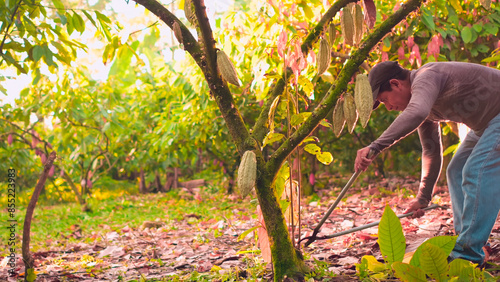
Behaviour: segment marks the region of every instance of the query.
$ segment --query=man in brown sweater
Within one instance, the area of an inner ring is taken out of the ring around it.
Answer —
[[[422,166],[420,187],[416,199],[409,204],[406,213],[414,211],[423,214],[420,209],[427,206],[431,200],[433,190],[441,171],[442,163],[442,147],[439,122],[448,121],[463,123],[471,129],[455,154],[447,169],[447,180],[452,203],[455,233],[459,235],[455,247],[450,255],[449,259],[462,258],[481,265],[484,261],[483,246],[486,244],[500,209],[500,70],[476,64],[457,62],[443,62],[429,63],[416,70],[406,70],[396,62],[388,61],[377,64],[371,71],[369,77],[375,103],[374,109],[382,102],[388,109],[402,112],[379,138],[367,147],[358,150],[355,165],[355,171],[364,171],[373,160],[366,157],[371,148],[377,154],[393,145],[417,129],[422,147]]]

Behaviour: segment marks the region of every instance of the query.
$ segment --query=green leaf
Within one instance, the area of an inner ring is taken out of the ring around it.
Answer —
[[[74,13],[72,17],[72,22],[74,27],[78,32],[83,33],[85,30],[85,23],[83,19],[79,14],[75,13]]]
[[[426,9],[422,9],[422,14],[421,18],[423,22],[427,27],[428,28],[433,31],[435,30],[434,16],[432,15],[430,10]]]
[[[101,133],[104,133],[109,129],[111,124],[109,123],[111,122],[106,122],[101,131],[103,132]]]
[[[450,0],[450,3],[453,8],[454,8],[457,13],[461,13],[463,10],[459,0]]]
[[[42,56],[44,51],[43,50],[41,46],[37,45],[36,44],[33,48],[32,55],[33,53],[33,60],[34,62],[38,62]]]
[[[459,281],[475,281],[482,276],[481,270],[476,268],[476,265],[469,261],[461,259],[454,259],[449,265],[449,269],[448,273],[450,277],[458,277]]]
[[[379,225],[378,235],[379,237],[378,241],[380,248],[381,253],[387,263],[390,264],[397,261],[401,262],[404,257],[406,246],[405,238],[403,233],[401,224],[399,219],[389,206],[387,205],[385,209]]]
[[[261,227],[260,225],[256,226],[255,226],[245,231],[238,236],[237,241],[238,242],[244,239],[248,234]]]
[[[444,251],[446,256],[450,254],[454,247],[457,239],[457,236],[436,236],[426,241],[417,248],[410,261],[410,264],[414,266],[419,267],[420,265],[420,257],[425,244],[432,244],[440,248]]]
[[[392,265],[396,277],[405,282],[425,282],[427,281],[425,273],[419,268],[411,265],[400,262],[394,262]]]
[[[279,133],[269,132],[266,136],[263,142],[263,147],[264,147],[269,144],[271,144],[280,140],[284,138],[285,137],[283,134]]]
[[[310,80],[303,76],[299,76],[299,81],[298,79],[299,84],[302,88],[306,96],[310,97],[314,92],[314,86]]]
[[[56,13],[59,18],[60,18],[61,22],[61,24],[66,25],[67,23],[67,19],[65,15],[60,13],[59,12],[58,10]]]
[[[87,12],[88,11],[83,10],[82,11],[85,15],[91,22],[95,27],[97,27],[96,23],[92,16]]]
[[[291,120],[290,125],[293,126],[297,126],[304,122],[307,118],[311,116],[312,113],[310,112],[301,112],[303,113],[296,114],[291,117]]]
[[[458,147],[459,144],[454,144],[452,145],[451,145],[447,148],[446,149],[443,153],[443,156],[445,156],[451,153],[455,152]]]
[[[302,8],[307,19],[310,20],[314,18],[315,14],[309,6],[307,5],[307,1],[303,1],[298,5]]]
[[[331,153],[329,152],[321,152],[315,155],[318,160],[319,161],[325,165],[328,165],[333,161],[333,157]]]
[[[500,61],[500,54],[487,58],[483,59],[482,62],[484,63],[488,63],[493,62]]]
[[[304,150],[309,153],[313,155],[315,155],[321,152],[321,148],[315,144],[306,144],[308,145],[304,146]]]
[[[464,42],[464,43],[468,43],[472,42],[472,31],[470,27],[464,26],[461,31],[461,36]]]
[[[30,268],[26,270],[27,274],[26,280],[30,282],[31,282],[35,281],[37,276],[33,268]]]
[[[366,259],[366,263],[367,269],[375,273],[381,272],[386,270],[387,268],[385,264],[381,262],[378,261],[374,256],[370,255],[366,255],[362,257],[362,261]]]
[[[439,281],[442,280],[446,277],[448,269],[447,256],[445,252],[439,247],[429,243],[425,243],[422,250],[422,253],[420,257],[420,268],[430,277]]]
[[[52,4],[59,10],[64,10],[65,8],[64,3],[63,5],[62,1],[58,0],[52,0]]]

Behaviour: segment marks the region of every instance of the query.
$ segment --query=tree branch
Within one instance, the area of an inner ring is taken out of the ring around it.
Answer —
[[[201,37],[203,44],[202,49],[204,49],[207,63],[210,72],[216,77],[218,72],[217,69],[216,59],[215,40],[213,34],[206,11],[206,7],[203,0],[192,0],[195,10],[196,17],[198,21],[199,34]]]

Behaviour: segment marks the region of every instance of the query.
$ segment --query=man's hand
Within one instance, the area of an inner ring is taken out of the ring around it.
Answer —
[[[417,218],[421,217],[425,214],[425,210],[421,210],[429,205],[425,205],[421,204],[418,200],[413,200],[410,204],[408,208],[404,211],[404,214],[411,213],[409,212],[414,212],[414,214],[409,218]]]
[[[371,149],[369,147],[365,147],[361,149],[360,148],[357,152],[357,155],[355,161],[355,171],[365,171],[370,164],[371,164],[373,160],[367,157]]]

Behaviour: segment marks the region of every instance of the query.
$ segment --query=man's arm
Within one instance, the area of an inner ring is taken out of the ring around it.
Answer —
[[[440,126],[438,122],[426,121],[417,129],[422,147],[422,165],[420,187],[417,196],[418,202],[424,206],[428,205],[432,198],[432,193],[440,174],[442,166],[442,147],[440,130]]]

